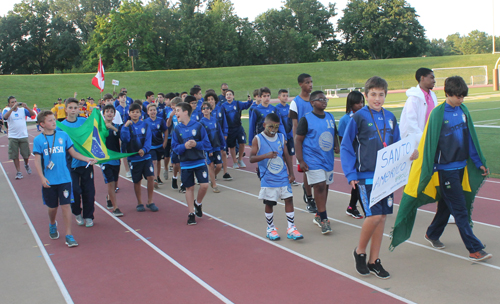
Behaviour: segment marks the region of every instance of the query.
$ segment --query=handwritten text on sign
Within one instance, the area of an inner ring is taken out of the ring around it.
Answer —
[[[411,165],[410,158],[416,147],[414,147],[415,140],[414,135],[410,135],[405,138],[389,146],[378,151],[377,156],[376,168],[373,180],[373,185],[370,200],[370,207],[371,207],[384,198],[394,192],[401,187],[407,184]]]

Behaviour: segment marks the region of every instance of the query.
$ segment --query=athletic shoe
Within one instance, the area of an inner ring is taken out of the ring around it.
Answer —
[[[115,193],[117,193],[118,192],[120,188],[116,187],[115,189]]]
[[[119,217],[123,216],[124,214],[119,210],[121,209],[117,208],[112,212],[114,216]]]
[[[169,170],[164,170],[163,175],[164,179],[167,180],[168,180],[169,173],[168,175]]]
[[[197,223],[195,219],[195,215],[194,213],[190,213],[188,216],[187,226],[188,225],[196,225]]]
[[[305,188],[305,184],[302,184],[303,194],[303,199],[306,204],[308,203],[308,199],[307,194]]]
[[[425,234],[425,239],[430,243],[433,248],[440,249],[444,249],[445,247],[445,246],[439,239],[437,240],[432,240],[426,235]]]
[[[113,206],[111,200],[110,201],[109,196],[110,195],[106,196],[107,205],[107,209],[113,209]]]
[[[169,172],[173,172],[173,166],[169,166],[168,172],[169,170]]]
[[[287,228],[287,237],[288,239],[299,240],[304,238],[302,234],[295,228],[297,227]]]
[[[196,201],[196,200],[194,201],[195,215],[200,218],[203,216],[202,208],[202,204],[198,205]]]
[[[269,240],[274,241],[280,240],[280,238],[279,234],[278,234],[276,229],[269,229],[271,230],[267,230],[267,232],[266,236]]]
[[[15,177],[16,181],[18,179],[22,179],[23,177],[22,173],[21,172],[17,172],[16,176]]]
[[[225,173],[223,176],[223,180],[230,181],[233,179],[230,175],[229,173]]]
[[[320,227],[321,229],[321,220],[319,215],[317,213],[313,219],[313,223],[314,223]]]
[[[317,211],[316,203],[315,202],[314,198],[310,198],[312,199],[308,199],[307,205],[306,208],[309,213],[316,213]]]
[[[292,184],[292,186],[298,186],[301,184],[295,181],[293,181]]]
[[[450,215],[449,219],[448,220],[448,224],[456,224],[455,219],[453,215]]]
[[[25,165],[25,168],[27,172],[29,175],[32,174],[32,171],[29,165]]]
[[[75,219],[77,223],[77,225],[81,226],[85,224],[85,222],[82,215],[80,214],[81,215],[77,215],[76,214]]]
[[[49,235],[51,239],[57,239],[59,238],[59,234],[57,228],[57,220],[55,224],[50,224],[49,222]]]
[[[216,187],[211,190],[215,193],[220,193],[220,189],[219,191],[218,187]]]
[[[179,188],[177,184],[177,179],[172,178],[172,183],[171,188],[175,190],[178,190]]]
[[[239,167],[242,168],[246,168],[246,166],[243,160],[239,160],[238,163]]]
[[[381,263],[380,259],[377,259],[374,264],[372,264],[368,263],[367,266],[370,272],[380,279],[388,279],[390,278],[390,274],[385,270],[381,264]]]
[[[186,193],[186,189],[182,183],[181,183],[179,191],[181,193]]]
[[[85,226],[88,227],[92,227],[94,225],[93,221],[94,220],[90,218],[86,218],[85,221]]]
[[[324,234],[331,233],[332,231],[331,227],[330,226],[330,221],[327,219],[325,219],[321,221],[321,233]]]
[[[477,261],[482,261],[488,259],[490,259],[492,256],[492,254],[490,254],[484,251],[485,250],[481,250],[474,253],[471,253],[469,256],[469,260],[479,262]]]
[[[74,247],[78,246],[78,244],[75,240],[73,236],[74,235],[66,235],[66,242],[65,242],[68,247]]]
[[[355,268],[358,274],[365,276],[366,276],[370,274],[370,270],[367,265],[366,259],[366,255],[365,253],[357,254],[356,251],[357,248],[355,248],[353,254],[353,255],[355,262]]]
[[[142,204],[140,204],[136,206],[136,210],[139,212],[144,212],[146,211],[144,205]]]
[[[157,189],[158,189],[158,183],[156,179],[154,179],[154,188]]]
[[[161,180],[159,176],[158,175],[157,179],[156,179],[159,185],[163,185],[164,184],[162,180]]]
[[[146,206],[149,210],[150,208],[150,211],[155,212],[159,211],[158,207],[154,204],[156,203],[152,203],[150,204],[146,204]]]
[[[126,173],[126,177],[129,178],[133,177],[132,176],[130,171],[127,171]]]
[[[232,167],[234,169],[239,169],[240,168],[238,164],[239,163],[234,163]]]
[[[354,208],[353,208],[349,206],[346,211],[346,214],[353,217],[353,218],[358,219],[362,219],[363,217],[357,209],[356,207]]]

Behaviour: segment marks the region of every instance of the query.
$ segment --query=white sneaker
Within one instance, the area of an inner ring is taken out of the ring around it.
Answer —
[[[91,218],[87,218],[86,217],[85,222],[86,227],[92,227],[94,224],[92,219]]]
[[[29,165],[25,165],[25,168],[27,172],[29,175],[32,174],[32,171]]]
[[[246,168],[246,166],[243,160],[239,160],[238,163],[240,168]]]
[[[238,164],[239,163],[234,163],[232,168],[235,169],[239,169],[240,168]]]
[[[164,179],[167,180],[168,180],[169,174],[168,173],[169,171],[168,170],[164,170],[163,175]]]
[[[80,215],[76,215],[75,218],[78,225],[81,226],[85,224],[83,223],[85,223],[83,218],[81,214]]]
[[[22,179],[23,177],[22,173],[21,172],[17,172],[16,176],[15,177],[16,181],[18,179]]]
[[[448,218],[448,223],[451,224],[455,224],[455,219],[453,215],[450,215],[449,220]]]
[[[171,166],[170,165],[168,170],[169,172],[173,172],[173,167]]]
[[[133,177],[132,176],[130,171],[127,171],[126,173],[126,177],[129,178]]]

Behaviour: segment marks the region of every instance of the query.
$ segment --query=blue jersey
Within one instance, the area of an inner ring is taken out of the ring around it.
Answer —
[[[174,114],[172,117],[172,119],[170,127],[168,127],[169,129],[168,139],[171,139],[172,135],[172,133],[174,129],[178,124],[177,116]],[[173,111],[172,109],[171,113]],[[169,115],[170,117],[170,114]]]
[[[371,179],[373,178],[376,165],[377,151],[384,148],[381,137],[387,145],[389,145],[400,140],[400,133],[396,118],[390,111],[383,109],[379,112],[372,110],[373,118],[371,116],[369,107],[365,106],[353,115],[346,128],[341,145],[341,162],[344,174],[349,182],[353,180],[366,179]]]
[[[193,121],[199,122],[203,116],[202,112],[201,114],[201,109],[200,109],[197,108],[193,110],[191,115],[190,120],[195,120]]]
[[[180,123],[175,127],[172,136],[172,149],[179,157],[181,169],[187,169],[199,167],[205,165],[205,151],[209,151],[212,149],[207,133],[202,125],[196,121],[190,120],[187,125]],[[185,143],[191,139],[196,141],[197,145],[193,148],[186,150]]]
[[[216,117],[218,122],[221,127],[222,132],[224,136],[227,136],[228,134],[228,126],[225,111],[224,113],[224,109],[219,102],[219,103],[216,104],[214,109],[212,110],[211,115]]]
[[[221,94],[221,95],[218,96],[218,100],[220,104],[221,102],[221,104],[227,102],[227,100],[225,96]]]
[[[284,105],[280,103],[275,106],[278,116],[280,116],[282,124],[284,128],[287,138],[287,140],[293,140],[293,126],[292,121],[289,117],[289,111],[290,107],[288,103]]]
[[[81,127],[86,120],[86,118],[81,117],[77,117],[77,120],[74,122],[70,122],[66,119],[61,122],[63,124],[66,126],[73,128],[77,128]],[[85,167],[89,164],[85,162],[80,160],[74,159],[72,159],[71,166],[71,168],[84,167]],[[63,130],[57,129],[57,130],[58,132]],[[76,148],[74,149],[78,152],[79,152]]]
[[[332,171],[334,168],[334,146],[336,131],[335,119],[331,113],[325,112],[325,117],[321,117],[311,112],[303,116],[303,118],[299,121],[299,126],[307,122],[307,133],[305,136],[303,143],[303,159],[311,170],[317,170],[321,169],[327,171]],[[304,135],[302,134],[296,133],[299,135]]]
[[[200,123],[204,126],[208,136],[212,149],[206,152],[211,153],[215,151],[219,151],[221,150],[221,146],[225,146],[224,135],[223,137],[222,131],[220,125],[217,120],[214,116],[212,116],[208,119],[204,117],[200,120]]]
[[[133,99],[127,96],[126,99],[126,105],[129,106],[134,102]],[[117,108],[120,104],[118,99],[116,99],[114,103],[115,108]]]
[[[71,176],[68,167],[66,157],[67,150],[74,146],[69,136],[64,131],[58,130],[52,135],[39,134],[33,141],[33,153],[41,156],[41,165],[44,177],[49,181],[49,185],[57,185],[72,182]],[[48,169],[47,167],[51,161],[55,164],[52,170]]]
[[[117,130],[118,128],[118,132],[115,131],[111,129],[107,130],[110,132],[106,138],[105,145],[107,149],[113,151],[117,152],[121,152],[120,147],[120,130],[122,125],[114,124],[113,125]],[[107,164],[112,165],[120,165],[120,160],[110,160],[110,161],[103,163],[103,165]]]
[[[252,105],[252,101],[243,102],[234,100],[231,103],[227,102],[223,103],[222,106],[223,107],[226,114],[226,117],[228,125],[228,129],[239,129],[241,126],[241,111],[247,109]]]
[[[352,111],[349,113],[347,113],[340,119],[338,127],[338,133],[340,137],[343,137],[346,129],[347,125],[354,113]]]
[[[255,135],[260,133],[265,130],[263,124],[267,115],[271,113],[276,113],[276,109],[273,105],[269,105],[266,107],[261,104],[254,109],[249,122],[249,144],[251,147],[251,143]],[[279,133],[286,134],[286,133],[284,128],[280,120]]]
[[[269,137],[263,133],[256,135],[258,143],[258,150],[257,155],[262,155],[271,152],[278,152],[277,158],[267,158],[258,162],[258,166],[261,180],[261,187],[281,187],[288,186],[289,182],[287,170],[283,155],[285,147],[285,138],[283,134],[277,134],[273,137]]]
[[[253,112],[256,107],[260,105],[255,102],[253,102],[249,109],[249,119],[253,118],[252,117]]]
[[[300,96],[301,95],[297,95],[293,100],[295,103],[297,110],[298,121],[300,121],[300,119],[308,113],[312,112],[313,108],[310,102],[308,101],[303,100]]]
[[[159,148],[163,146],[164,138],[164,134],[167,130],[166,122],[165,122],[163,118],[158,117],[153,121],[150,116],[143,122],[147,123],[151,131],[152,140],[151,141],[151,149],[155,149]]]
[[[142,149],[144,151],[144,155],[142,157],[138,154],[134,155],[128,157],[129,162],[136,162],[146,160],[151,158],[149,152],[151,148],[151,143],[152,137],[151,130],[148,124],[143,121],[139,120],[138,122],[131,125],[127,127],[123,126],[121,129],[120,137],[127,153],[135,153]]]
[[[119,104],[116,108],[116,110],[120,115],[122,119],[124,125],[130,118],[129,115],[129,106],[127,105],[126,104],[125,108],[120,105]]]

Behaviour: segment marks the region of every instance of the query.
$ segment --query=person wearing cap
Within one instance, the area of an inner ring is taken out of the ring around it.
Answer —
[[[55,106],[56,111],[55,113],[56,117],[59,122],[63,121],[66,117],[65,106],[66,105],[62,103],[62,98],[58,98],[57,103]]]

